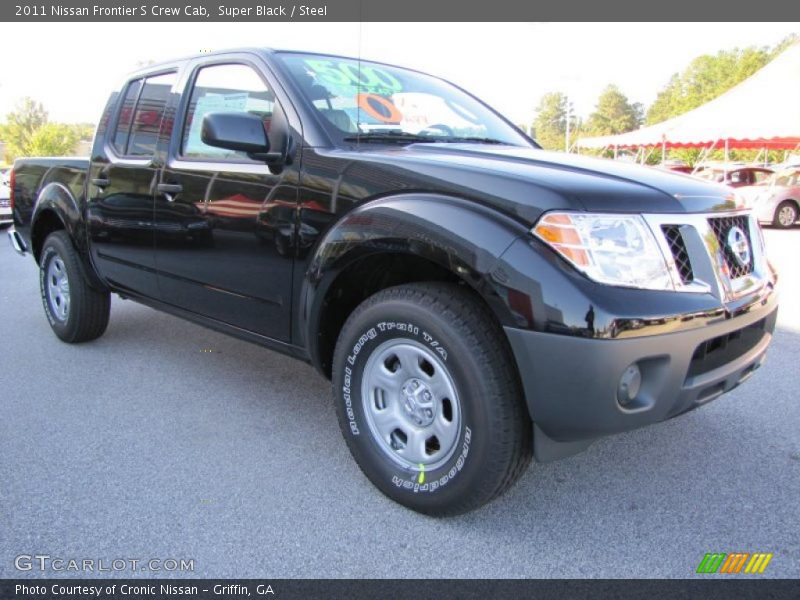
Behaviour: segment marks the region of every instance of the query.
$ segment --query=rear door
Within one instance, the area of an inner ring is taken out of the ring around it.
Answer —
[[[154,226],[154,187],[160,167],[156,160],[156,149],[170,95],[176,79],[176,70],[157,73],[129,81],[122,93],[103,142],[96,146],[91,162],[87,198],[87,220],[93,259],[100,273],[116,287],[154,298],[158,296],[157,282],[155,272]]]
[[[195,65],[188,78],[176,123],[175,133],[156,197],[156,221],[177,224],[172,229],[156,227],[157,264],[161,294],[164,301],[207,317],[277,340],[289,341],[290,331],[291,290],[299,160],[273,173],[264,162],[252,160],[245,154],[207,146],[201,140],[202,117],[209,112],[250,112],[260,115],[268,132],[275,110],[283,110],[276,96],[273,84],[256,65],[245,58],[229,58]]]

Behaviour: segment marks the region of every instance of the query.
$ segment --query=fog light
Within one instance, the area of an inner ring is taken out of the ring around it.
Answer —
[[[618,385],[617,398],[620,405],[624,407],[628,406],[637,396],[641,387],[641,372],[637,364],[631,364],[624,372],[621,377]]]

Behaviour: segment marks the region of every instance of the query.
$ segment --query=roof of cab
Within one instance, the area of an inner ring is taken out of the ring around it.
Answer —
[[[323,56],[347,59],[352,60],[364,60],[367,62],[398,68],[406,68],[391,64],[372,60],[326,52],[310,51],[298,49],[259,47],[238,47],[193,54],[146,65],[127,74],[128,78],[139,75],[145,75],[149,73],[176,67],[185,62],[199,58],[247,53],[252,54],[268,55],[280,53],[300,53],[310,55]]]

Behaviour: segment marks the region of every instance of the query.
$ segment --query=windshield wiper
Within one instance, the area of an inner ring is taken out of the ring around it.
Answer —
[[[421,143],[433,143],[443,141],[439,138],[430,136],[423,136],[409,133],[399,132],[373,132],[350,136],[343,138],[346,141],[373,142],[380,142]]]
[[[443,136],[420,135],[399,131],[391,132],[372,132],[345,137],[344,141],[384,142],[415,143],[476,143],[500,145],[506,144],[506,142],[494,138],[465,136],[467,137]]]
[[[472,143],[495,144],[505,144],[507,143],[499,139],[484,137],[450,137],[438,140],[453,143],[458,143],[467,142]]]

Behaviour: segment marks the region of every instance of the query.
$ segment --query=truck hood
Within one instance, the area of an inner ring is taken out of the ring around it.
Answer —
[[[623,162],[534,149],[498,145],[433,143],[429,144],[413,144],[400,148],[360,150],[361,159],[384,161],[388,159],[395,164],[404,164],[416,174],[467,196],[485,200],[503,210],[534,221],[546,210],[558,209],[644,213],[677,213],[722,211],[736,208],[736,201],[732,190],[724,186],[695,179],[690,176]]]

